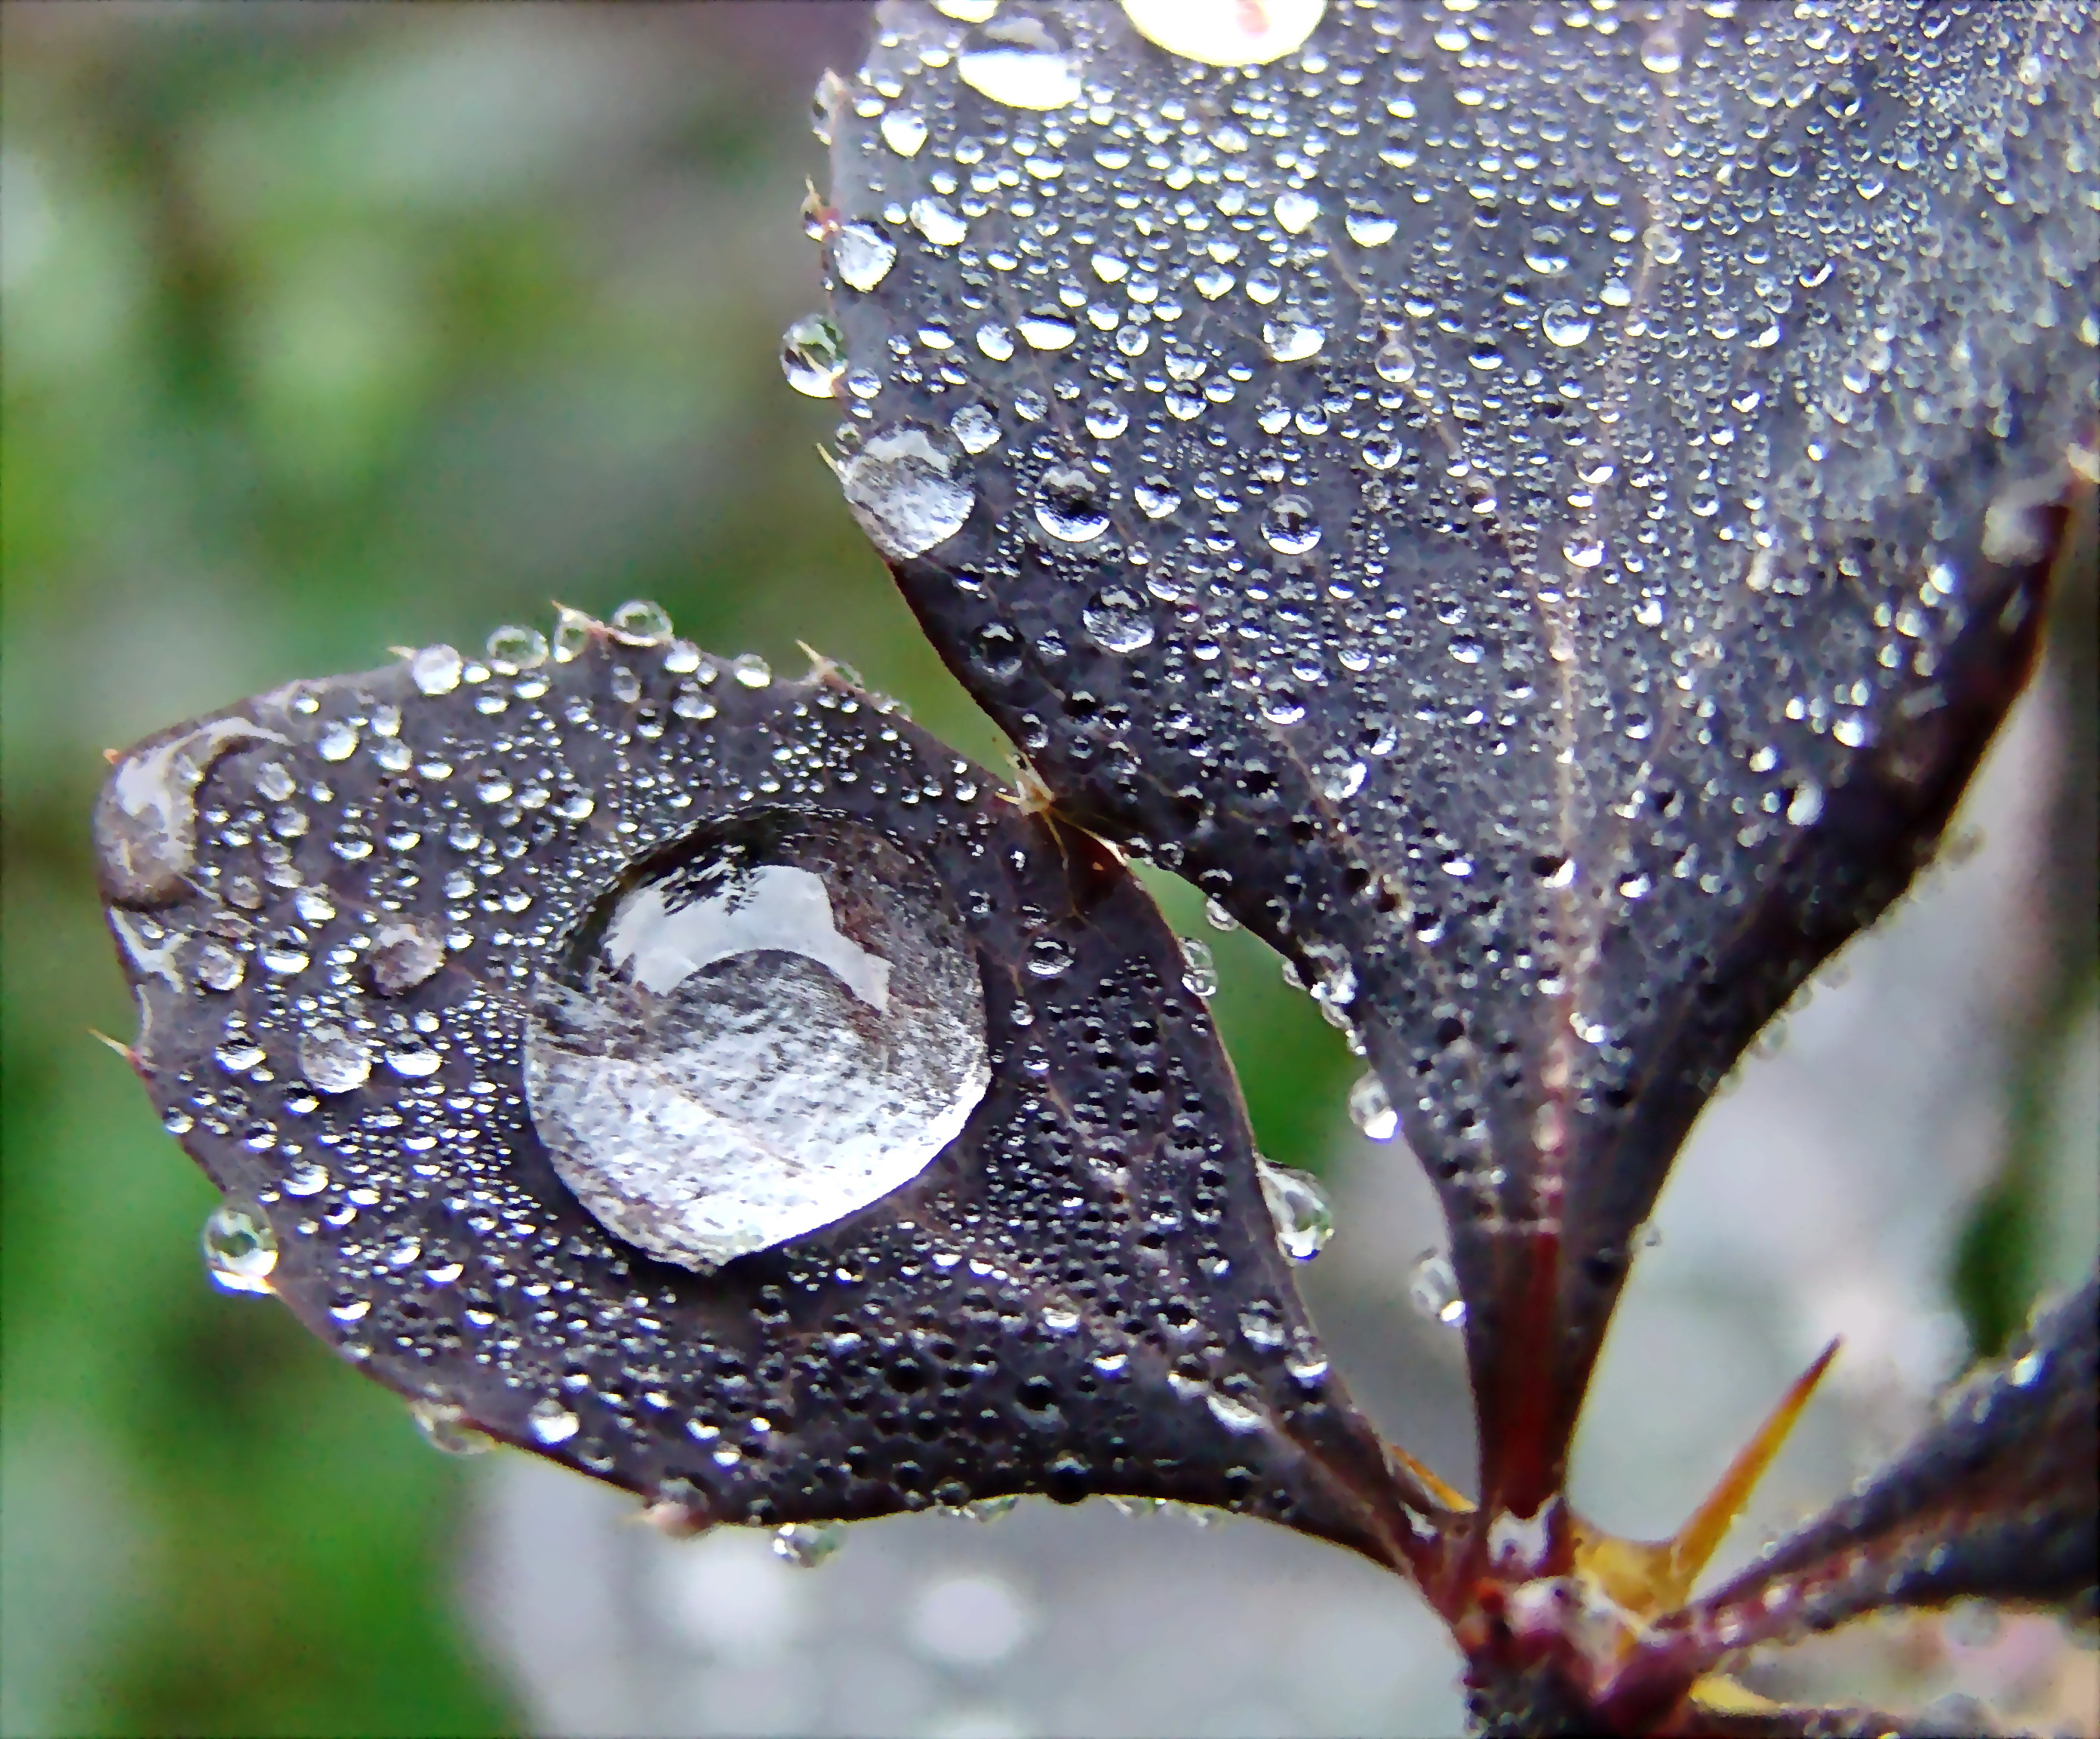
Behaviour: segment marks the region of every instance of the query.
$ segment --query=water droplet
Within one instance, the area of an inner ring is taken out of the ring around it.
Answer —
[[[1083,86],[1079,66],[1061,36],[1041,20],[1025,15],[993,20],[968,34],[955,65],[964,82],[995,102],[1011,107],[1039,111],[1060,109],[1078,97]]]
[[[1331,1211],[1318,1181],[1306,1172],[1274,1165],[1257,1155],[1256,1171],[1279,1247],[1292,1261],[1308,1262],[1317,1256],[1331,1238],[1334,1229]]]
[[[1658,32],[1645,39],[1640,52],[1641,64],[1649,72],[1660,75],[1673,73],[1679,70],[1682,64],[1681,53],[1675,36]]]
[[[1368,769],[1362,761],[1352,760],[1345,762],[1330,763],[1325,770],[1321,787],[1323,794],[1329,801],[1339,802],[1353,797],[1362,787],[1367,777]]]
[[[1015,323],[1021,338],[1035,349],[1048,352],[1068,348],[1078,334],[1074,323],[1057,308],[1045,307],[1028,310]]]
[[[218,1288],[231,1292],[269,1294],[272,1290],[268,1279],[277,1262],[278,1246],[273,1229],[261,1212],[223,1201],[206,1217],[201,1239],[209,1273]]]
[[[928,243],[939,246],[955,246],[968,238],[968,223],[946,201],[929,196],[919,197],[911,203],[909,213],[912,223]]]
[[[428,696],[438,696],[453,691],[460,683],[465,662],[461,653],[448,645],[439,644],[423,648],[412,658],[410,669],[411,678],[419,691]]]
[[[1277,223],[1289,234],[1296,235],[1303,232],[1317,219],[1321,208],[1317,199],[1294,188],[1277,196],[1273,209]]]
[[[371,1075],[372,1053],[368,1045],[338,1024],[323,1022],[305,1028],[300,1035],[298,1053],[301,1071],[307,1082],[318,1092],[333,1094],[351,1092],[364,1085]]]
[[[1409,1293],[1410,1304],[1420,1315],[1447,1326],[1457,1326],[1463,1323],[1467,1313],[1452,1265],[1445,1256],[1433,1252],[1425,1256],[1416,1265],[1410,1281]]]
[[[315,748],[323,760],[333,763],[344,761],[355,753],[360,741],[360,732],[356,726],[343,720],[335,720],[324,724],[315,740]]]
[[[500,627],[491,633],[485,645],[492,664],[513,673],[536,669],[545,663],[550,653],[546,637],[533,628],[514,625]]]
[[[987,450],[998,444],[1002,436],[998,423],[990,412],[983,404],[967,404],[955,412],[950,420],[950,430],[964,451],[973,455]]]
[[[1352,206],[1346,214],[1345,225],[1348,234],[1359,246],[1369,248],[1383,245],[1396,233],[1397,223],[1377,207]]]
[[[1541,276],[1551,277],[1564,275],[1571,263],[1566,249],[1565,232],[1553,225],[1543,225],[1534,227],[1526,245],[1524,255],[1527,267]]]
[[[2043,1375],[2046,1363],[2046,1355],[2037,1350],[2026,1353],[2012,1366],[2008,1379],[2012,1386],[2024,1388],[2032,1386]]]
[[[1582,344],[1593,331],[1593,320],[1572,302],[1560,301],[1549,304],[1541,317],[1542,331],[1549,342],[1561,347],[1573,347]]]
[[[879,550],[893,560],[922,555],[955,535],[968,520],[977,497],[963,464],[963,455],[945,434],[909,423],[891,426],[874,434],[840,467],[839,477],[848,505]]]
[[[893,109],[885,113],[878,129],[885,144],[898,156],[907,158],[914,157],[923,146],[929,133],[925,119],[915,109]]]
[[[1162,478],[1149,478],[1136,485],[1133,491],[1133,498],[1140,510],[1147,518],[1158,519],[1173,513],[1180,504],[1181,496]]]
[[[432,1447],[449,1455],[472,1455],[484,1453],[496,1446],[494,1439],[467,1422],[464,1409],[455,1404],[421,1399],[410,1401],[408,1411],[418,1429]]]
[[[1601,541],[1592,532],[1584,532],[1573,536],[1564,542],[1561,553],[1573,567],[1584,570],[1594,569],[1602,563],[1605,550]]]
[[[399,995],[425,982],[436,973],[444,960],[443,942],[417,921],[405,919],[383,922],[376,932],[367,963],[373,988],[381,995]]]
[[[847,365],[843,338],[835,323],[827,316],[814,313],[794,321],[783,333],[781,354],[782,369],[789,385],[797,392],[818,399],[829,397]]]
[[[1110,521],[1102,508],[1093,478],[1087,472],[1072,466],[1058,466],[1043,473],[1035,505],[1035,517],[1045,532],[1065,543],[1081,544],[1092,541],[1109,530]]]
[[[1085,423],[1089,434],[1100,439],[1113,439],[1121,435],[1127,426],[1128,417],[1121,403],[1114,399],[1104,396],[1092,402],[1087,408]]]
[[[1262,521],[1261,529],[1264,540],[1281,554],[1296,555],[1308,553],[1320,543],[1321,530],[1307,500],[1295,494],[1276,497]]]
[[[840,280],[851,289],[863,293],[872,291],[884,280],[897,258],[897,246],[879,227],[866,221],[845,223],[833,237],[831,245],[832,267]]]
[[[796,1569],[814,1569],[833,1556],[843,1543],[845,1529],[836,1522],[817,1524],[789,1524],[775,1529],[771,1547],[775,1556]]]
[[[1082,611],[1082,623],[1089,636],[1106,651],[1120,654],[1134,652],[1152,644],[1155,635],[1152,620],[1140,601],[1122,586],[1112,586],[1096,594]]]
[[[1304,43],[1326,11],[1326,0],[1264,0],[1252,6],[1238,0],[1123,0],[1123,10],[1136,31],[1170,54],[1212,65],[1240,66],[1266,64],[1293,52]]]
[[[1485,654],[1485,644],[1476,638],[1467,636],[1458,636],[1450,640],[1447,648],[1448,655],[1452,660],[1462,664],[1476,665],[1482,662]]]
[[[1220,985],[1213,955],[1208,945],[1195,938],[1181,938],[1180,947],[1184,959],[1183,984],[1195,996],[1207,1000],[1215,995]]]
[[[1236,1435],[1251,1433],[1260,1430],[1265,1422],[1264,1416],[1257,1407],[1213,1389],[1206,1395],[1206,1405],[1214,1418],[1228,1431]]]
[[[1324,344],[1325,333],[1323,328],[1295,316],[1264,323],[1263,340],[1273,360],[1285,364],[1304,360],[1317,354]]]
[[[577,1415],[558,1400],[547,1397],[535,1402],[527,1414],[527,1427],[535,1439],[545,1446],[558,1445],[575,1437],[580,1426]]]
[[[239,987],[245,978],[245,964],[240,956],[221,942],[208,940],[199,946],[192,959],[192,971],[198,983],[206,989],[226,993]]]
[[[1205,917],[1211,926],[1222,933],[1230,933],[1242,928],[1239,920],[1214,897],[1206,900]]]
[[[871,1203],[913,1178],[960,1131],[990,1081],[979,971],[959,916],[929,868],[883,836],[849,821],[764,812],[700,830],[629,871],[593,906],[554,967],[536,982],[526,1039],[526,1077],[532,1115],[562,1179],[609,1229],[655,1256],[699,1269],[788,1240]]]
[[[765,660],[758,654],[747,652],[738,655],[730,661],[730,669],[734,679],[739,685],[747,688],[759,689],[768,686],[772,679],[772,673]]]
[[[1052,978],[1060,976],[1070,968],[1074,960],[1072,951],[1065,943],[1056,937],[1044,936],[1037,938],[1030,944],[1026,953],[1026,965],[1030,974],[1039,978]]]
[[[1397,1133],[1400,1121],[1383,1082],[1375,1073],[1366,1073],[1357,1081],[1349,1092],[1348,1105],[1350,1117],[1362,1134],[1372,1141],[1384,1142],[1392,1140]]]

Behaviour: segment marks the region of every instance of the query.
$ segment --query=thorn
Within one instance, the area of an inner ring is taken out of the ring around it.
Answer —
[[[122,759],[122,751],[105,748],[100,752],[106,763],[113,766],[117,764]]]
[[[1471,1500],[1440,1479],[1428,1467],[1394,1445],[1387,1445],[1388,1454],[1397,1462],[1421,1484],[1429,1494],[1451,1512],[1457,1514],[1471,1513],[1476,1507]]]
[[[122,1057],[135,1070],[139,1066],[137,1054],[132,1047],[91,1027],[87,1029],[90,1036],[97,1040]]]
[[[1839,1349],[1842,1340],[1834,1337],[1780,1398],[1704,1501],[1669,1543],[1667,1572],[1670,1587],[1668,1604],[1681,1604],[1694,1581],[1712,1556],[1747,1503],[1754,1489],[1783,1446]]]
[[[834,457],[822,444],[818,443],[815,449],[819,457],[835,477],[839,474],[840,468],[839,462]]]
[[[838,669],[836,661],[819,652],[805,642],[798,640],[795,643],[810,660],[810,678],[820,680],[830,678]]]
[[[390,655],[405,660],[412,660],[417,656],[421,649],[395,645],[386,648]]]

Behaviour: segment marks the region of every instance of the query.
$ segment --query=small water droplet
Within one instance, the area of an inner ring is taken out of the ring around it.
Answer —
[[[465,661],[461,653],[448,645],[439,644],[423,648],[411,660],[410,677],[419,691],[428,696],[438,696],[453,691],[460,684]]]
[[[781,364],[787,382],[796,391],[811,398],[827,399],[848,365],[843,338],[835,323],[827,316],[814,313],[794,321],[786,330],[782,339]]]
[[[956,60],[956,70],[964,82],[995,103],[1036,112],[1061,109],[1079,96],[1083,85],[1079,65],[1062,38],[1046,23],[1033,16],[1021,15],[1008,18],[997,18],[968,33]]]
[[[1077,337],[1077,325],[1061,311],[1052,307],[1041,307],[1027,311],[1015,322],[1021,338],[1035,350],[1048,351],[1061,351],[1069,346]]]
[[[1322,778],[1321,788],[1324,796],[1330,801],[1343,801],[1355,796],[1362,788],[1367,778],[1368,769],[1361,760],[1328,764]]]
[[[315,740],[315,748],[323,760],[333,763],[346,761],[355,752],[360,742],[360,732],[356,726],[343,720],[334,720],[324,726]]]
[[[1073,466],[1057,466],[1043,473],[1035,503],[1035,518],[1044,531],[1061,541],[1075,544],[1091,542],[1109,530],[1110,521],[1101,504],[1093,477],[1088,473]]]
[[[1264,540],[1280,554],[1295,555],[1306,554],[1316,547],[1321,541],[1321,529],[1314,516],[1309,502],[1302,497],[1287,494],[1277,497],[1263,518],[1261,529]]]
[[[1304,1262],[1315,1259],[1331,1238],[1334,1229],[1331,1211],[1318,1181],[1307,1172],[1277,1166],[1257,1155],[1256,1172],[1273,1221],[1279,1248],[1293,1261]]]
[[[1463,1324],[1467,1309],[1460,1294],[1455,1273],[1447,1257],[1433,1252],[1425,1255],[1416,1265],[1410,1281],[1409,1293],[1410,1304],[1421,1315],[1449,1327]]]
[[[1566,236],[1563,230],[1554,225],[1542,225],[1534,227],[1524,248],[1524,260],[1529,268],[1542,276],[1553,277],[1564,275],[1571,263],[1566,249]]]
[[[1208,945],[1195,938],[1181,938],[1180,947],[1184,959],[1183,984],[1192,995],[1206,1000],[1215,995],[1220,985],[1213,955]]]
[[[266,1295],[272,1291],[269,1278],[278,1260],[278,1246],[274,1230],[262,1213],[228,1201],[214,1207],[203,1225],[201,1243],[210,1276],[221,1291]]]
[[[1248,1434],[1260,1430],[1265,1422],[1264,1415],[1256,1406],[1212,1389],[1206,1396],[1206,1404],[1213,1418],[1229,1432],[1237,1435]]]
[[[1138,599],[1122,586],[1112,586],[1096,593],[1082,611],[1082,624],[1090,637],[1106,651],[1124,655],[1140,650],[1154,642],[1154,630],[1151,618]]]
[[[1086,410],[1085,424],[1089,434],[1100,439],[1113,439],[1121,435],[1128,425],[1128,415],[1119,401],[1106,396],[1092,400]]]
[[[834,1555],[844,1542],[845,1530],[840,1524],[832,1522],[788,1524],[775,1529],[771,1545],[774,1555],[796,1569],[814,1569]]]
[[[1542,315],[1541,325],[1543,334],[1554,346],[1572,347],[1582,344],[1593,331],[1593,320],[1572,302],[1560,301],[1550,304]]]
[[[1056,937],[1044,936],[1037,938],[1030,944],[1026,953],[1026,965],[1030,974],[1039,978],[1050,978],[1060,976],[1070,968],[1074,960],[1072,951],[1064,942]]]
[[[1173,513],[1180,505],[1181,497],[1164,478],[1147,478],[1133,489],[1133,499],[1141,512],[1149,519],[1158,519]]]
[[[916,155],[929,135],[929,127],[923,116],[913,109],[891,109],[884,114],[878,129],[885,144],[898,155],[908,159]]]
[[[840,280],[854,290],[867,294],[880,286],[897,259],[898,249],[885,232],[875,223],[862,221],[843,224],[830,243],[832,269]]]
[[[1785,815],[1789,822],[1797,826],[1809,826],[1819,819],[1823,806],[1823,797],[1820,788],[1815,782],[1805,780],[1795,788],[1788,805]]]
[[[1351,239],[1363,248],[1382,246],[1393,237],[1397,229],[1396,222],[1378,208],[1369,206],[1351,206],[1345,217],[1345,228]]]
[[[737,655],[730,662],[730,668],[733,678],[739,686],[752,689],[761,689],[769,686],[772,679],[772,673],[766,660],[758,654],[748,652]]]
[[[874,433],[839,469],[839,477],[849,507],[881,552],[894,560],[924,554],[960,531],[975,505],[976,494],[960,450],[945,434],[917,424],[893,425]]]
[[[496,1446],[494,1439],[468,1423],[464,1409],[455,1404],[420,1399],[410,1401],[408,1410],[419,1431],[432,1447],[447,1454],[465,1456],[483,1454]]]
[[[302,1030],[298,1051],[300,1069],[306,1081],[318,1092],[332,1094],[351,1092],[364,1085],[371,1075],[372,1053],[368,1045],[338,1024],[322,1021]]]
[[[607,625],[612,634],[627,645],[650,647],[665,644],[673,638],[673,625],[667,611],[653,600],[629,600],[613,611]]]
[[[1241,929],[1240,921],[1214,897],[1206,900],[1205,917],[1211,927],[1223,933],[1229,933]]]
[[[1321,208],[1317,199],[1299,190],[1292,189],[1278,195],[1273,203],[1273,214],[1278,224],[1290,235],[1301,234],[1317,219]]]
[[[550,653],[546,637],[533,628],[514,625],[500,627],[491,633],[485,645],[491,664],[514,673],[536,669],[545,663]]]
[[[2024,1388],[2032,1386],[2043,1375],[2046,1363],[2046,1355],[2039,1350],[2025,1353],[2013,1366],[2009,1375],[2009,1381],[2013,1387]]]
[[[987,450],[999,443],[1002,435],[994,415],[983,405],[973,404],[960,408],[950,419],[950,429],[955,439],[966,452],[974,455]]]
[[[962,921],[929,868],[884,836],[849,821],[762,812],[698,830],[629,870],[592,907],[554,965],[535,982],[524,1045],[530,1112],[562,1181],[614,1233],[661,1259],[705,1271],[734,1256],[779,1244],[867,1205],[916,1176],[962,1128],[990,1082],[981,978]]]
[[[535,1402],[527,1414],[528,1429],[537,1441],[547,1446],[556,1446],[571,1439],[577,1434],[580,1423],[577,1415],[558,1400],[546,1397]]]
[[[1301,318],[1288,316],[1264,323],[1262,331],[1264,342],[1273,360],[1285,364],[1304,360],[1319,353],[1325,342],[1324,329]]]
[[[1383,1082],[1375,1073],[1366,1073],[1354,1084],[1348,1094],[1348,1110],[1352,1120],[1365,1137],[1380,1142],[1392,1141],[1398,1132],[1399,1119]]]
[[[908,212],[913,225],[929,244],[947,247],[957,246],[968,237],[968,223],[944,200],[927,195],[913,201]]]

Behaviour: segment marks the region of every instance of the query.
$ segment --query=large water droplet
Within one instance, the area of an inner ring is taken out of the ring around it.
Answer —
[[[874,290],[885,278],[898,256],[896,246],[879,227],[863,221],[844,224],[832,240],[832,267],[840,280],[853,289],[864,293]]]
[[[1190,993],[1205,1000],[1215,995],[1220,984],[1212,951],[1207,943],[1193,938],[1182,938],[1180,945],[1184,956],[1183,985]]]
[[[1324,329],[1296,317],[1289,316],[1263,324],[1263,341],[1274,360],[1286,363],[1307,360],[1319,352],[1325,341]]]
[[[878,431],[839,467],[839,476],[848,505],[880,551],[895,560],[918,556],[943,543],[962,527],[975,504],[975,492],[956,446],[941,432],[915,424],[898,424]]]
[[[269,1278],[276,1265],[279,1247],[273,1230],[262,1213],[224,1201],[210,1213],[202,1229],[201,1243],[209,1272],[214,1283],[223,1291],[267,1295],[271,1291]]]
[[[1273,204],[1273,211],[1277,223],[1288,234],[1296,235],[1303,232],[1317,219],[1321,208],[1317,199],[1299,190],[1292,189],[1278,195]]]
[[[597,902],[535,989],[525,1049],[531,1112],[559,1175],[604,1224],[652,1255],[702,1270],[831,1223],[908,1183],[959,1133],[989,1082],[981,978],[959,916],[926,866],[882,836],[852,822],[768,811],[704,829],[634,867]]]
[[[828,398],[847,365],[843,339],[836,325],[825,315],[810,315],[795,321],[783,333],[781,355],[782,369],[789,385],[797,392],[817,399]]]
[[[1062,38],[1045,22],[1025,14],[996,19],[968,33],[957,60],[957,71],[964,82],[995,102],[1014,108],[1041,111],[1059,109],[1073,101],[1080,93],[1082,82],[1078,64]]]
[[[418,690],[426,695],[436,696],[453,691],[458,686],[465,664],[462,655],[450,645],[439,644],[426,647],[414,654],[410,662],[410,675]]]
[[[926,121],[916,110],[893,108],[884,114],[878,129],[885,144],[900,157],[912,157],[922,148],[929,133]]]
[[[1563,348],[1580,346],[1591,333],[1594,321],[1573,302],[1560,301],[1550,304],[1542,316],[1542,332],[1551,342]]]
[[[1293,1261],[1309,1261],[1317,1256],[1332,1236],[1334,1228],[1331,1211],[1318,1182],[1306,1172],[1277,1166],[1257,1156],[1256,1167],[1260,1185],[1274,1225],[1278,1246]]]
[[[1064,542],[1079,544],[1093,541],[1109,529],[1110,521],[1103,510],[1093,478],[1088,472],[1072,466],[1058,466],[1046,472],[1040,481],[1034,514],[1044,532]]]
[[[1256,5],[1242,0],[1123,0],[1123,11],[1138,33],[1168,53],[1211,65],[1237,66],[1267,64],[1293,51],[1304,44],[1326,10],[1326,0],[1262,0]]]
[[[1058,351],[1068,347],[1077,336],[1077,329],[1073,321],[1053,307],[1027,310],[1017,321],[1017,327],[1022,338],[1032,347],[1039,351]]]
[[[549,1397],[535,1402],[528,1412],[527,1424],[532,1436],[542,1444],[551,1447],[567,1441],[576,1436],[580,1426],[577,1415],[558,1401]]]

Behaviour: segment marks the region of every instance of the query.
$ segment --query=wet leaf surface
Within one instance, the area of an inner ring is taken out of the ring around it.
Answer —
[[[1557,1487],[1586,1381],[1642,1222],[1687,1128],[1743,1046],[1814,967],[1905,886],[2024,675],[2073,448],[2091,474],[2100,216],[2084,194],[2100,29],[2048,6],[1860,7],[1833,21],[1768,7],[1621,7],[1608,32],[1553,6],[1330,7],[1302,50],[1260,66],[1208,65],[1146,38],[1119,7],[1004,8],[985,26],[923,6],[885,6],[866,68],[818,94],[834,174],[820,232],[837,331],[843,491],[942,654],[1079,821],[1190,877],[1281,950],[1367,1047],[1451,1220],[1492,1512],[1531,1516]]]
[[[1661,1685],[1682,1685],[1732,1650],[1763,1641],[1793,1640],[1886,1607],[1942,1605],[1963,1597],[2049,1605],[2090,1615],[2100,1578],[2100,1419],[2096,1419],[2096,1385],[2100,1384],[2100,1282],[2091,1282],[2043,1313],[2002,1359],[1978,1370],[1942,1398],[1937,1419],[1909,1447],[1845,1498],[1767,1549],[1755,1565],[1663,1622],[1626,1677],[1618,1700],[1635,1708]]]
[[[110,922],[141,1009],[134,1061],[170,1129],[227,1194],[206,1242],[223,1284],[274,1293],[341,1354],[415,1402],[438,1437],[478,1429],[662,1501],[697,1523],[842,1520],[1026,1492],[1171,1498],[1268,1516],[1396,1565],[1423,1549],[1433,1503],[1394,1468],[1326,1366],[1277,1243],[1235,1084],[1173,936],[1136,881],[1094,840],[1013,806],[976,769],[828,669],[794,683],[701,653],[646,608],[604,626],[565,615],[553,660],[536,633],[501,630],[483,660],[435,647],[364,675],[296,683],[162,734],[119,758],[95,817]]]

